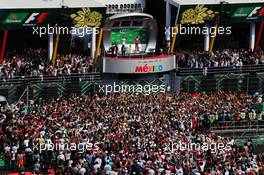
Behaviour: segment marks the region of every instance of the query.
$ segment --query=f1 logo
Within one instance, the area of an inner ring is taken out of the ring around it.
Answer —
[[[248,18],[252,18],[254,14],[255,16],[257,13],[259,17],[264,16],[264,7],[255,7],[248,16]]]
[[[29,18],[24,22],[27,24],[31,23],[30,22],[35,20],[36,19],[36,15],[37,16],[41,13],[32,13]]]
[[[29,17],[25,22],[25,24],[28,24],[34,22],[36,19],[37,17],[37,23],[43,23],[43,22],[48,15],[49,14],[44,12],[42,13],[32,13]]]
[[[263,17],[264,15],[264,5],[263,7],[259,13],[259,17]]]

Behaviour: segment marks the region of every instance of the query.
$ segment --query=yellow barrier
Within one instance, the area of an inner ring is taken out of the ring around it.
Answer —
[[[103,28],[101,28],[99,34],[99,38],[98,38],[96,51],[94,63],[97,63],[99,55],[100,55],[100,49],[102,40],[103,32]]]
[[[174,29],[176,29],[177,31],[177,32],[172,31],[174,32],[174,36],[173,37],[171,46],[170,50],[170,54],[173,54],[174,50],[174,48],[176,41],[178,30],[178,26],[177,24]]]
[[[210,44],[209,49],[209,54],[211,54],[213,50],[214,45],[216,36],[217,34],[218,28],[218,24],[216,24],[215,27],[216,29],[215,36],[211,36]]]
[[[55,43],[53,52],[52,57],[52,64],[54,65],[56,61],[57,56],[57,52],[59,41],[59,34],[57,34],[55,39]]]

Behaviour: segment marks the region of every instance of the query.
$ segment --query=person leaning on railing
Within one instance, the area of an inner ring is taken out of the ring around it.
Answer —
[[[209,118],[211,125],[214,125],[216,121],[216,118],[214,114],[212,112],[209,116]]]
[[[248,114],[248,117],[249,121],[253,119],[253,111],[251,109]]]
[[[256,120],[257,116],[256,111],[254,109],[253,112],[252,120]]]
[[[247,120],[246,119],[246,114],[244,110],[241,112],[240,111],[240,115],[241,121]]]
[[[249,118],[248,125],[250,128],[252,125],[252,120],[253,122],[256,118],[256,114],[254,110],[250,110],[249,114]]]
[[[259,126],[262,122],[262,118],[263,112],[261,112],[260,109],[257,113],[256,118],[258,122]]]
[[[235,115],[235,121],[239,122],[240,120],[241,122],[241,116],[239,112],[236,114]]]
[[[246,119],[246,114],[244,110],[242,110],[239,114],[240,116],[241,126],[245,127],[243,126],[245,126],[245,122],[244,122]]]

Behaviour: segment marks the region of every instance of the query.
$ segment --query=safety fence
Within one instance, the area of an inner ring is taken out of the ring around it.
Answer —
[[[32,79],[18,80],[12,82],[5,82],[0,84],[0,95],[5,96],[8,100],[8,102],[16,102],[21,100],[25,101],[26,100],[46,100],[52,98],[59,98],[57,97],[66,98],[72,96],[78,96],[91,95],[96,93],[100,95],[107,95],[113,93],[123,93],[129,95],[153,95],[167,92],[168,87],[168,83],[161,79],[139,80],[103,80],[95,75],[91,76],[80,76],[62,77],[58,77],[56,80],[55,77],[50,77],[50,79],[45,79],[44,81],[39,79],[34,79],[32,82]]]
[[[218,121],[211,124],[210,128],[211,132],[220,134],[226,136],[231,136],[235,138],[252,138],[257,137],[260,135],[264,134],[264,120],[243,120],[239,121]]]
[[[34,83],[38,83],[63,82],[77,79],[80,81],[91,81],[100,80],[101,78],[101,77],[100,73],[96,72],[92,73],[80,74],[60,75],[56,76],[49,75],[31,76],[18,76],[6,78],[2,77],[0,77],[0,85],[9,85],[22,84],[29,83],[33,84]]]
[[[191,76],[203,75],[207,76],[208,75],[212,75],[221,74],[225,75],[230,74],[246,74],[259,73],[264,72],[264,64],[261,64],[257,65],[250,65],[236,66],[218,67],[213,67],[195,68],[185,68],[177,67],[177,74],[180,76],[188,76],[193,75]]]
[[[30,99],[35,100],[41,98],[45,98],[61,96],[66,97],[74,94],[80,96],[92,93],[107,94],[113,92],[120,92],[131,95],[147,95],[170,91],[174,92],[183,91],[183,92],[196,93],[206,92],[206,93],[223,91],[226,92],[233,92],[253,94],[257,92],[263,94],[264,92],[264,74],[257,74],[253,75],[247,74],[212,75],[208,76],[201,75],[193,76],[179,76],[175,73],[173,73],[169,76],[161,78],[156,78],[137,80],[129,79],[131,80],[125,80],[109,79],[105,78],[98,73],[92,73],[88,74],[77,74],[53,77],[55,76],[31,77],[18,77],[10,79],[0,79],[0,95],[7,97],[9,101],[17,101],[24,93],[24,97],[27,93]]]
[[[215,123],[211,125],[211,130],[228,130],[249,129],[264,129],[264,120],[244,120],[240,121],[223,121],[215,122]]]
[[[180,77],[181,81],[181,90],[187,92],[193,93],[202,92],[217,92],[222,91],[229,92],[229,91],[241,93],[245,93],[252,94],[256,92],[263,93],[264,93],[264,74],[249,75],[245,74],[230,74],[228,75],[220,75],[202,76],[204,75],[196,76],[184,76]]]

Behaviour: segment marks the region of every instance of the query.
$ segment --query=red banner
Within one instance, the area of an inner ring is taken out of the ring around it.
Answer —
[[[8,32],[6,29],[4,32],[3,38],[1,51],[0,56],[0,64],[2,64],[5,53],[6,44],[7,40],[7,36]]]

